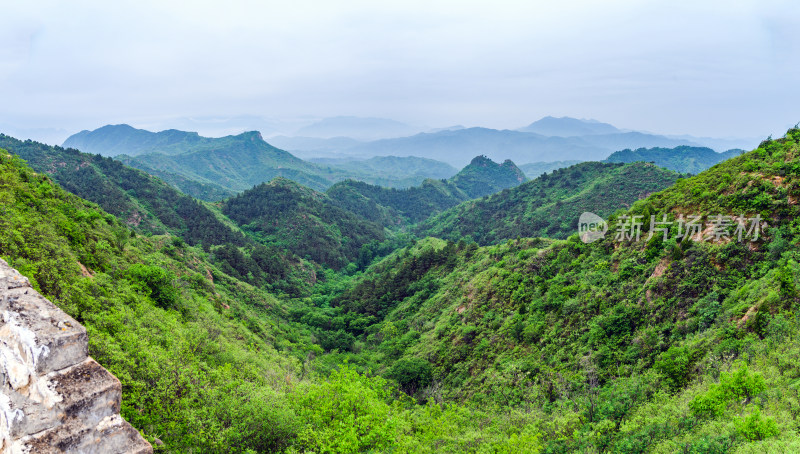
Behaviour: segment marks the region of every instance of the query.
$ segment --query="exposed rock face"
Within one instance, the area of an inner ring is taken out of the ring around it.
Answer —
[[[120,417],[121,384],[113,375],[88,356],[88,338],[85,328],[31,288],[29,281],[0,258],[0,450],[1,454],[66,453],[152,453],[153,449],[130,424]]]

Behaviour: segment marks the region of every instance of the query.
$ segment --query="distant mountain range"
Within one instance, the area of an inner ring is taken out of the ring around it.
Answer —
[[[426,157],[446,162],[457,167],[464,166],[473,156],[482,154],[495,161],[510,159],[517,163],[546,162],[561,160],[603,160],[617,150],[655,147],[670,148],[681,146],[706,146],[722,151],[732,148],[751,148],[759,143],[757,139],[726,139],[698,138],[690,136],[668,136],[636,131],[623,130],[599,121],[568,118],[545,117],[518,130],[499,130],[479,127],[465,128],[459,126],[435,130],[410,136],[361,142],[340,137],[325,139],[302,137],[276,137],[269,140],[278,146],[304,158],[315,157],[355,156],[364,157],[385,155]]]
[[[477,156],[453,178],[445,180],[428,179],[418,186],[405,189],[386,188],[355,181],[344,181],[333,186],[326,192],[341,207],[387,227],[418,222],[464,201],[496,193],[506,189],[515,187],[528,180],[523,173],[513,162],[507,160],[501,164],[492,161],[484,156]]]
[[[639,162],[628,164],[585,162],[540,177],[505,191],[475,200],[468,201],[429,218],[416,226],[415,231],[420,236],[430,236],[457,241],[464,238],[469,238],[482,245],[493,244],[520,237],[538,237],[565,238],[577,231],[578,219],[582,212],[589,211],[605,217],[622,207],[630,207],[634,202],[675,183],[680,175],[652,164]]]
[[[347,137],[359,140],[373,140],[385,138],[407,136],[420,132],[420,129],[398,121],[380,118],[367,118],[348,116],[341,116],[337,117],[326,118],[299,129],[295,135],[303,137],[318,138],[328,138]]]
[[[547,116],[525,127],[517,129],[518,131],[534,133],[547,136],[571,137],[588,135],[609,134],[615,134],[624,132],[611,125],[594,120],[587,120],[564,117],[559,118]]]
[[[417,185],[427,178],[446,178],[456,173],[456,169],[444,163],[416,157],[383,157],[361,161],[353,159],[315,163],[305,161],[264,141],[260,134],[254,131],[218,138],[202,137],[196,133],[173,130],[154,132],[134,128],[128,125],[108,125],[93,131],[82,131],[65,140],[64,146],[95,154],[115,157],[122,162],[150,173],[172,184],[186,193],[200,199],[214,201],[224,198],[279,176],[287,178],[319,191],[323,191],[338,181],[353,179],[390,187],[407,187]]]
[[[661,167],[679,172],[696,174],[705,170],[720,162],[742,154],[744,150],[733,149],[719,154],[710,148],[700,147],[679,146],[671,149],[663,148],[640,148],[635,150],[627,149],[615,152],[605,162],[629,163],[638,161],[651,162]]]
[[[108,156],[119,156],[122,161],[159,177],[192,196],[206,200],[218,200],[279,176],[291,179],[316,190],[323,191],[337,182],[352,179],[383,186],[400,188],[418,185],[427,178],[443,178],[469,163],[474,156],[483,156],[495,162],[512,161],[521,164],[564,161],[601,161],[619,150],[649,148],[699,147],[697,143],[687,139],[619,129],[609,124],[592,120],[546,117],[518,130],[452,127],[415,135],[367,141],[368,130],[373,130],[373,137],[406,133],[415,129],[408,125],[384,119],[347,117],[337,117],[319,121],[300,129],[300,137],[277,136],[268,143],[255,131],[218,138],[203,137],[196,133],[174,130],[152,132],[125,125],[108,125],[93,131],[82,131],[68,138],[63,146]],[[323,156],[311,162],[298,158],[295,153],[309,159],[313,156]],[[370,160],[376,157],[395,156],[394,160]],[[357,137],[334,136],[326,138],[335,134],[350,134]],[[542,173],[533,167],[531,177]],[[668,167],[680,171],[688,171],[683,167]]]

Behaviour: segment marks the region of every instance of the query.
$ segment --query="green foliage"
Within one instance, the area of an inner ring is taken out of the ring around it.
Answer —
[[[766,387],[764,379],[760,374],[751,372],[746,363],[732,373],[722,372],[719,384],[712,384],[708,391],[695,397],[689,404],[693,414],[699,417],[717,417],[723,414],[728,404],[732,401],[743,402],[746,406],[754,396],[764,391]]]
[[[176,288],[174,287],[175,275],[170,271],[157,266],[151,266],[137,263],[130,266],[127,271],[132,280],[141,284],[146,291],[146,294],[160,307],[164,309],[176,309],[179,295]]]
[[[627,149],[614,152],[607,158],[606,162],[630,163],[639,161],[652,162],[661,167],[681,173],[697,174],[720,162],[742,154],[743,150],[730,150],[723,153],[718,153],[711,149],[704,147],[679,146],[674,148],[640,148],[635,150]]]
[[[778,435],[780,432],[773,418],[764,417],[758,407],[754,407],[756,408],[748,415],[736,421],[737,431],[746,439],[750,441],[760,441]]]
[[[336,269],[340,269],[358,258],[362,247],[366,244],[383,241],[385,237],[383,228],[335,205],[326,195],[301,186],[288,180],[280,178],[255,187],[224,202],[222,210],[228,216],[265,243],[286,249],[299,256]]]
[[[692,361],[692,356],[690,350],[685,346],[677,347],[672,347],[662,354],[660,358],[655,362],[654,367],[660,372],[666,376],[667,385],[673,390],[677,390],[683,387],[690,379],[690,368]]]
[[[451,179],[452,183],[471,198],[477,198],[493,194],[507,188],[512,188],[528,180],[525,175],[511,160],[506,160],[502,164],[498,164],[484,156],[477,156],[469,164]]]
[[[393,443],[396,436],[398,420],[393,415],[401,410],[397,404],[388,404],[390,393],[385,381],[379,377],[368,378],[359,374],[345,364],[337,371],[332,372],[329,378],[323,382],[305,385],[293,392],[293,405],[299,417],[305,422],[305,427],[298,433],[298,442],[301,449],[317,452],[336,453],[351,453],[387,450]]]
[[[403,391],[410,395],[414,394],[419,390],[429,385],[433,379],[433,372],[429,363],[423,359],[417,358],[410,358],[408,359],[402,359],[394,363],[387,376],[397,382]]]
[[[626,165],[591,162],[586,162],[564,169],[560,169],[518,186],[488,197],[463,203],[423,222],[416,227],[416,232],[421,235],[429,235],[456,241],[468,235],[481,245],[492,244],[520,237],[537,237],[565,238],[577,231],[579,218],[582,212],[589,211],[604,217],[625,206],[629,205],[653,192],[666,188],[677,180],[678,175],[650,164],[639,163]]]

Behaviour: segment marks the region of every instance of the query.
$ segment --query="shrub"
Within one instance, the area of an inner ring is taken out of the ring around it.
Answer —
[[[757,406],[751,414],[736,421],[737,431],[741,436],[751,441],[759,441],[779,434],[779,430],[774,419],[769,417],[764,417]]]
[[[174,274],[170,271],[160,267],[141,264],[133,264],[128,269],[128,275],[134,281],[140,284],[150,298],[160,307],[164,309],[177,309],[178,305],[178,292],[172,283],[175,279]]]
[[[423,359],[417,358],[412,358],[408,359],[402,359],[396,362],[389,372],[388,377],[398,382],[402,390],[408,394],[413,395],[416,391],[429,385],[433,379],[433,372],[429,363]]]

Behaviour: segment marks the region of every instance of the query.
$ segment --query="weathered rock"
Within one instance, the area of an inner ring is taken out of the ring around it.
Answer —
[[[0,451],[4,454],[31,453],[152,453],[152,448],[133,427],[120,417],[121,384],[114,376],[88,356],[88,338],[85,328],[35,291],[26,279],[0,258]]]

